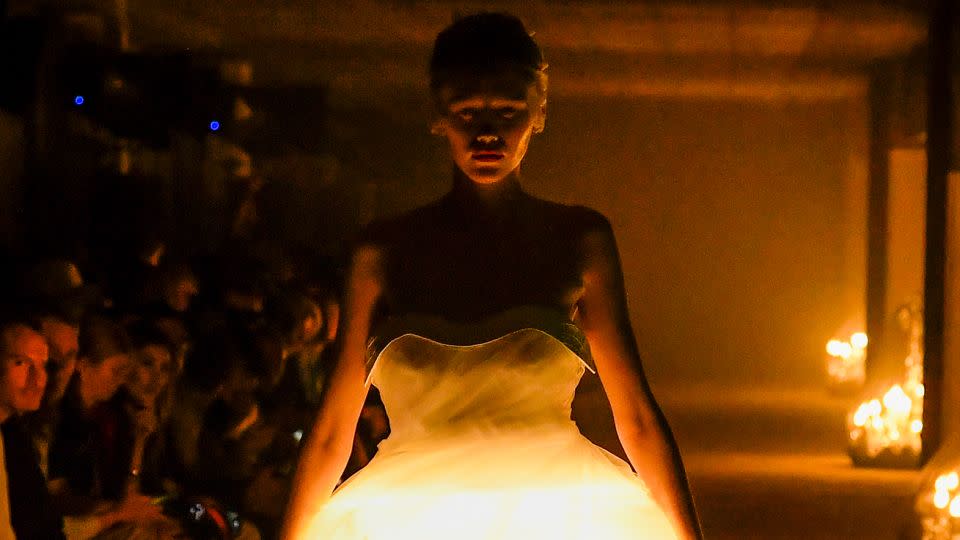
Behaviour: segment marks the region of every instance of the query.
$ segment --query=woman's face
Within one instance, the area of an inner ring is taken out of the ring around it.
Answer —
[[[545,103],[534,85],[529,83],[523,75],[516,73],[504,73],[499,75],[476,78],[463,77],[459,81],[441,88],[438,96],[441,108],[441,116],[434,128],[447,138],[453,159],[460,170],[469,178],[479,184],[494,184],[517,170],[527,150],[530,138],[537,126],[542,126],[545,112]]]
[[[132,365],[128,379],[125,384],[132,397],[143,405],[152,405],[158,396],[167,386],[170,382],[173,368],[173,359],[169,350],[165,347],[151,344],[142,348],[134,355]]]

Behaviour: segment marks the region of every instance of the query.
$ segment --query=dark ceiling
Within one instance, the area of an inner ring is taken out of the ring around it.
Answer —
[[[238,55],[252,63],[254,84],[323,85],[331,89],[332,95],[375,97],[395,88],[422,88],[425,64],[433,36],[457,14],[485,10],[509,11],[523,17],[547,53],[557,93],[813,99],[829,99],[863,95],[865,88],[864,68],[877,60],[904,56],[926,40],[924,1],[784,1],[616,2],[609,0],[553,2],[539,1],[345,0],[337,3],[314,0],[74,0],[55,4],[92,7],[113,14],[126,30],[130,47],[153,50],[215,50]],[[26,10],[46,2],[13,0],[10,7]]]

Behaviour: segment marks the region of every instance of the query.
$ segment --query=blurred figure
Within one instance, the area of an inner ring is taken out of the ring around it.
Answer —
[[[80,318],[88,307],[96,303],[99,296],[97,288],[85,283],[76,265],[67,260],[48,260],[26,265],[17,281],[19,286],[16,301],[30,317],[46,340],[50,356],[46,365],[47,383],[41,408],[25,417],[39,454],[41,468],[46,475],[48,470],[47,461],[49,446],[57,419],[57,409],[76,367]]]
[[[274,296],[267,305],[265,315],[271,325],[275,327],[283,342],[283,357],[289,357],[297,354],[319,337],[323,328],[324,318],[320,306],[313,300],[304,294],[293,292],[288,292]]]
[[[98,314],[84,321],[80,337],[80,352],[76,371],[70,381],[59,411],[59,419],[50,450],[50,479],[64,479],[73,494],[99,498],[99,486],[95,485],[95,468],[98,460],[97,449],[94,443],[99,426],[96,415],[99,406],[111,398],[125,380],[130,367],[127,338],[117,323]]]
[[[51,408],[56,406],[63,397],[76,367],[79,344],[79,326],[54,316],[47,315],[40,317],[40,327],[49,347],[49,360],[47,364],[47,372],[48,376],[47,387],[44,397],[44,408]]]
[[[159,496],[176,494],[178,490],[167,473],[166,460],[167,456],[165,430],[171,396],[170,389],[175,376],[174,347],[162,332],[148,320],[138,320],[128,328],[131,364],[126,381],[111,399],[98,408],[97,417],[100,428],[95,435],[101,461],[96,464],[95,472],[101,498],[111,500],[146,500],[142,495]],[[173,538],[182,531],[173,519],[141,516],[111,531],[118,538]],[[151,514],[159,514],[160,508],[153,506],[147,510]]]
[[[99,443],[104,449],[104,454],[109,457],[98,470],[98,480],[106,497],[117,498],[131,492],[159,495],[175,489],[170,483],[165,468],[166,445],[165,428],[168,419],[172,396],[172,384],[176,377],[175,346],[150,320],[140,320],[131,325],[128,332],[131,344],[131,367],[122,387],[107,403],[101,416],[104,426]]]
[[[186,263],[179,263],[159,267],[152,287],[155,289],[150,292],[155,296],[155,302],[161,309],[170,311],[175,313],[182,314],[188,311],[195,296],[199,293],[198,282],[191,268]]]
[[[377,447],[389,434],[389,422],[385,408],[380,398],[379,392],[374,387],[368,394],[360,414],[350,457],[341,478],[346,479],[367,465],[376,453]]]
[[[49,357],[46,367],[47,375],[47,384],[40,409],[27,416],[25,420],[29,425],[37,450],[41,468],[45,475],[49,472],[48,462],[49,450],[53,435],[53,431],[57,423],[59,406],[75,370],[77,362],[79,327],[54,316],[48,315],[39,315],[34,318],[39,321],[39,328],[48,345]]]
[[[250,332],[246,327],[226,325],[214,328],[210,335],[200,337],[188,356],[171,415],[171,443],[182,487],[187,494],[201,493],[212,497],[225,507],[238,510],[245,521],[254,521],[261,530],[266,521],[279,518],[285,496],[285,484],[274,482],[274,464],[270,457],[271,451],[287,420],[265,414],[260,399],[275,384],[277,367],[281,360],[281,345],[270,332]]]
[[[235,478],[235,471],[223,471],[223,463],[211,456],[222,452],[222,442],[239,438],[259,416],[257,396],[263,382],[268,376],[268,371],[257,358],[258,354],[253,338],[243,329],[227,325],[212,326],[209,333],[199,337],[195,346],[189,351],[182,376],[178,383],[176,391],[177,398],[172,407],[170,431],[173,456],[179,478],[185,483],[206,490],[223,475],[231,474]]]
[[[319,366],[320,356],[327,343],[321,337],[324,321],[323,314],[319,305],[306,295],[297,293],[284,293],[271,299],[265,311],[266,322],[280,340],[282,361],[281,372],[277,374],[277,383],[274,393],[278,403],[293,404],[300,406],[314,403],[318,393],[320,373]]]
[[[113,461],[110,449],[103,446],[105,422],[105,404],[126,380],[130,371],[129,341],[121,326],[115,321],[101,315],[95,315],[85,319],[81,325],[79,354],[77,367],[59,407],[59,417],[49,453],[50,486],[55,499],[67,514],[75,517],[66,521],[67,537],[87,537],[121,523],[143,523],[162,520],[161,509],[144,496],[127,493],[119,493],[103,482],[102,471]]]
[[[37,308],[74,325],[78,324],[87,309],[93,307],[101,298],[99,287],[86,282],[79,268],[74,262],[63,259],[48,259],[26,265],[22,268],[16,280],[16,290],[12,299],[19,304]]]

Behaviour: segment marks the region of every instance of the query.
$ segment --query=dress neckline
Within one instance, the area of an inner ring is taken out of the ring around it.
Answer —
[[[402,337],[412,335],[440,345],[455,347],[471,347],[489,344],[525,330],[536,330],[557,340],[579,358],[591,373],[596,372],[588,342],[582,330],[558,308],[539,305],[521,305],[493,314],[479,321],[469,322],[452,321],[440,316],[414,312],[387,317],[376,324],[368,340],[366,364],[368,381],[374,365],[388,345]]]

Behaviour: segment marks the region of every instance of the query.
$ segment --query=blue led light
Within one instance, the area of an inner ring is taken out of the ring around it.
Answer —
[[[85,99],[82,95],[79,95],[75,96],[74,101],[75,105],[79,106],[84,104]]]
[[[211,121],[209,125],[210,130],[212,131],[216,131],[220,129],[220,123],[217,121]]]

